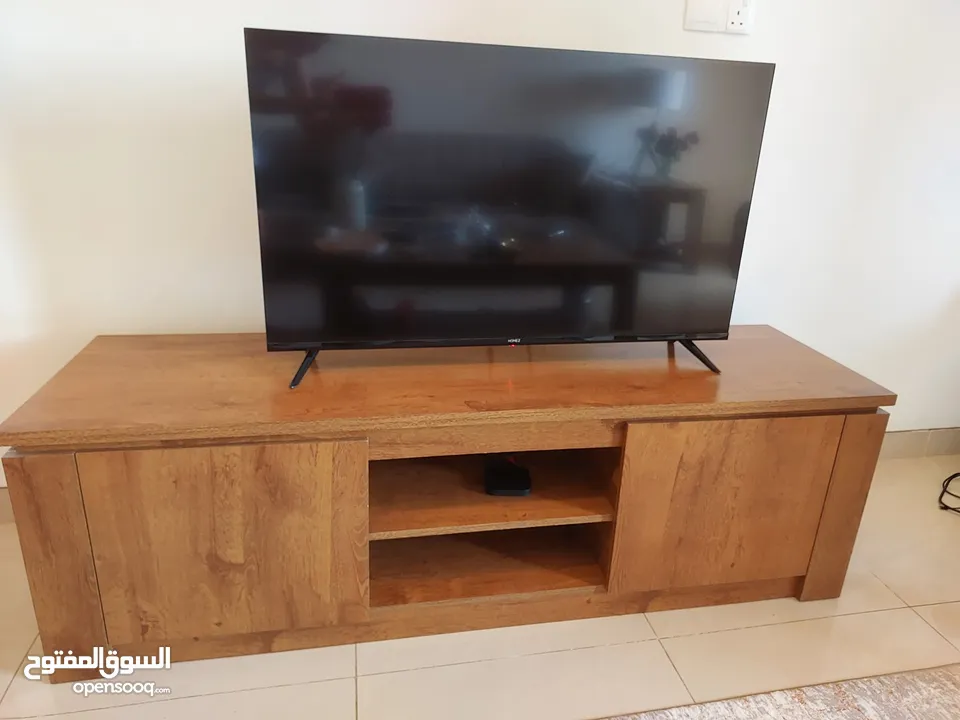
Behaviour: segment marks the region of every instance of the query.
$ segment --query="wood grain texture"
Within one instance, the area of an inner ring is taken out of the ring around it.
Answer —
[[[519,454],[516,461],[531,472],[532,493],[525,497],[502,497],[487,495],[484,488],[484,458],[476,455],[373,462],[370,467],[370,539],[375,540],[558,525],[610,522],[613,518],[613,507],[606,492],[606,482],[617,459],[617,450],[563,451]]]
[[[567,422],[528,422],[433,428],[423,427],[404,429],[371,430],[364,432],[370,444],[370,459],[413,458],[491,453],[619,447],[623,445],[624,425],[615,421],[593,420]]]
[[[535,423],[527,422],[457,426],[342,430],[332,434],[336,440],[364,440],[368,442],[369,460],[376,460],[546,450],[604,448],[622,447],[626,424],[613,420],[588,420],[584,421]],[[131,439],[121,442],[84,442],[81,449],[94,450],[172,448],[291,442],[312,442],[317,440],[317,434],[294,434],[168,439]],[[30,445],[29,452],[57,452],[63,450],[61,445]]]
[[[652,432],[645,424],[630,424],[627,430],[620,471],[616,478],[617,495],[614,531],[603,557],[607,566],[609,591],[615,595],[665,587],[658,584],[662,559],[656,553],[661,550],[672,506],[672,496],[687,438],[680,424],[657,425]]]
[[[80,479],[87,505],[91,540],[100,584],[107,635],[112,644],[165,640],[328,625],[364,619],[368,592],[366,447],[361,441],[87,453],[77,455]]]
[[[844,420],[841,415],[788,418],[633,424],[628,426],[610,574],[610,590],[615,593],[704,586],[796,576],[806,573]]]
[[[619,449],[619,460],[607,478],[606,487],[606,494],[614,509],[614,522],[604,527],[603,532],[598,534],[596,545],[598,556],[604,576],[608,581],[608,588],[611,578],[611,573],[617,528],[623,526],[623,520],[618,517],[626,510],[619,505],[620,486],[626,461],[625,456],[626,449],[625,445]]]
[[[800,600],[818,600],[838,597],[842,589],[868,494],[876,467],[889,416],[885,411],[867,415],[851,415],[846,418],[811,558],[800,596]]]
[[[652,612],[741,603],[773,599],[798,597],[803,580],[802,576],[765,580],[724,584],[712,586],[655,591],[647,594],[643,612]]]
[[[574,527],[532,529],[379,541],[371,544],[371,606],[440,602],[460,599],[569,590],[595,589],[604,585],[604,578],[594,549],[587,538]]]
[[[107,645],[94,563],[74,456],[70,454],[24,456],[11,453],[2,458],[41,640],[46,653],[71,650],[76,654],[89,655],[93,647]],[[98,672],[58,670],[51,678],[51,682],[72,682],[98,676]]]
[[[520,423],[591,421],[619,422],[649,419],[854,411],[894,404],[894,394],[765,325],[732,328],[730,340],[706,342],[701,346],[724,371],[719,377],[705,370],[684,350],[669,360],[665,343],[346,351],[325,351],[297,391],[286,387],[299,358],[296,354],[266,353],[263,335],[102,336],[97,338],[0,427],[0,443],[18,447],[83,448],[113,444],[262,437],[339,439],[350,433]]]
[[[650,592],[618,597],[596,590],[573,591],[535,596],[517,595],[438,604],[389,606],[371,609],[369,621],[358,625],[268,632],[175,641],[170,646],[174,662],[211,658],[295,650],[318,647],[539,623],[564,621],[652,611],[752,601],[795,596],[802,578],[788,578],[690,590]],[[155,653],[158,643],[137,643],[117,647],[120,653],[134,655]]]

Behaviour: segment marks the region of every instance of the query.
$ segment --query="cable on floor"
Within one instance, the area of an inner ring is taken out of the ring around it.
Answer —
[[[960,480],[960,473],[955,473],[944,480],[941,493],[938,501],[940,509],[955,512],[960,514],[960,488],[960,482],[957,482],[957,487],[951,490],[951,484],[955,481]],[[953,499],[948,502],[947,497]]]

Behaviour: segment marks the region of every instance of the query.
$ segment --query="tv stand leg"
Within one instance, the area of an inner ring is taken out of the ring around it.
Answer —
[[[290,389],[294,389],[299,385],[306,373],[317,357],[319,351],[318,347],[313,349],[307,350],[305,356],[292,380],[290,384]]]
[[[721,373],[720,369],[713,363],[705,353],[697,347],[693,341],[687,340],[679,340],[680,344],[686,349],[705,366],[714,373],[719,374]],[[674,343],[678,341],[668,341],[669,347],[669,353],[672,358],[673,356]]]

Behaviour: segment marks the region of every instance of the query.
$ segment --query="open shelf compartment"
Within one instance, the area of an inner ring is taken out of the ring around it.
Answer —
[[[371,606],[377,607],[537,592],[596,589],[605,586],[605,576],[598,558],[598,552],[606,526],[548,527],[389,540],[372,542],[370,548]]]
[[[473,455],[373,461],[370,465],[370,504],[369,517],[370,541],[550,526],[588,524],[610,522],[614,514],[611,479],[619,463],[620,448],[589,449],[515,453],[516,461],[531,470],[532,494],[522,497],[499,497],[485,494],[483,483],[484,455]]]

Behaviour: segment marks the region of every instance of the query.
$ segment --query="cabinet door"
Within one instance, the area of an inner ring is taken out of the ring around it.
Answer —
[[[80,453],[77,460],[108,638],[112,644],[211,636],[323,626],[363,619],[368,605],[367,495],[367,445],[365,441],[254,445]]]
[[[630,424],[628,428],[622,467],[609,584],[612,593],[693,587],[798,576],[806,574],[844,419],[840,416]]]

